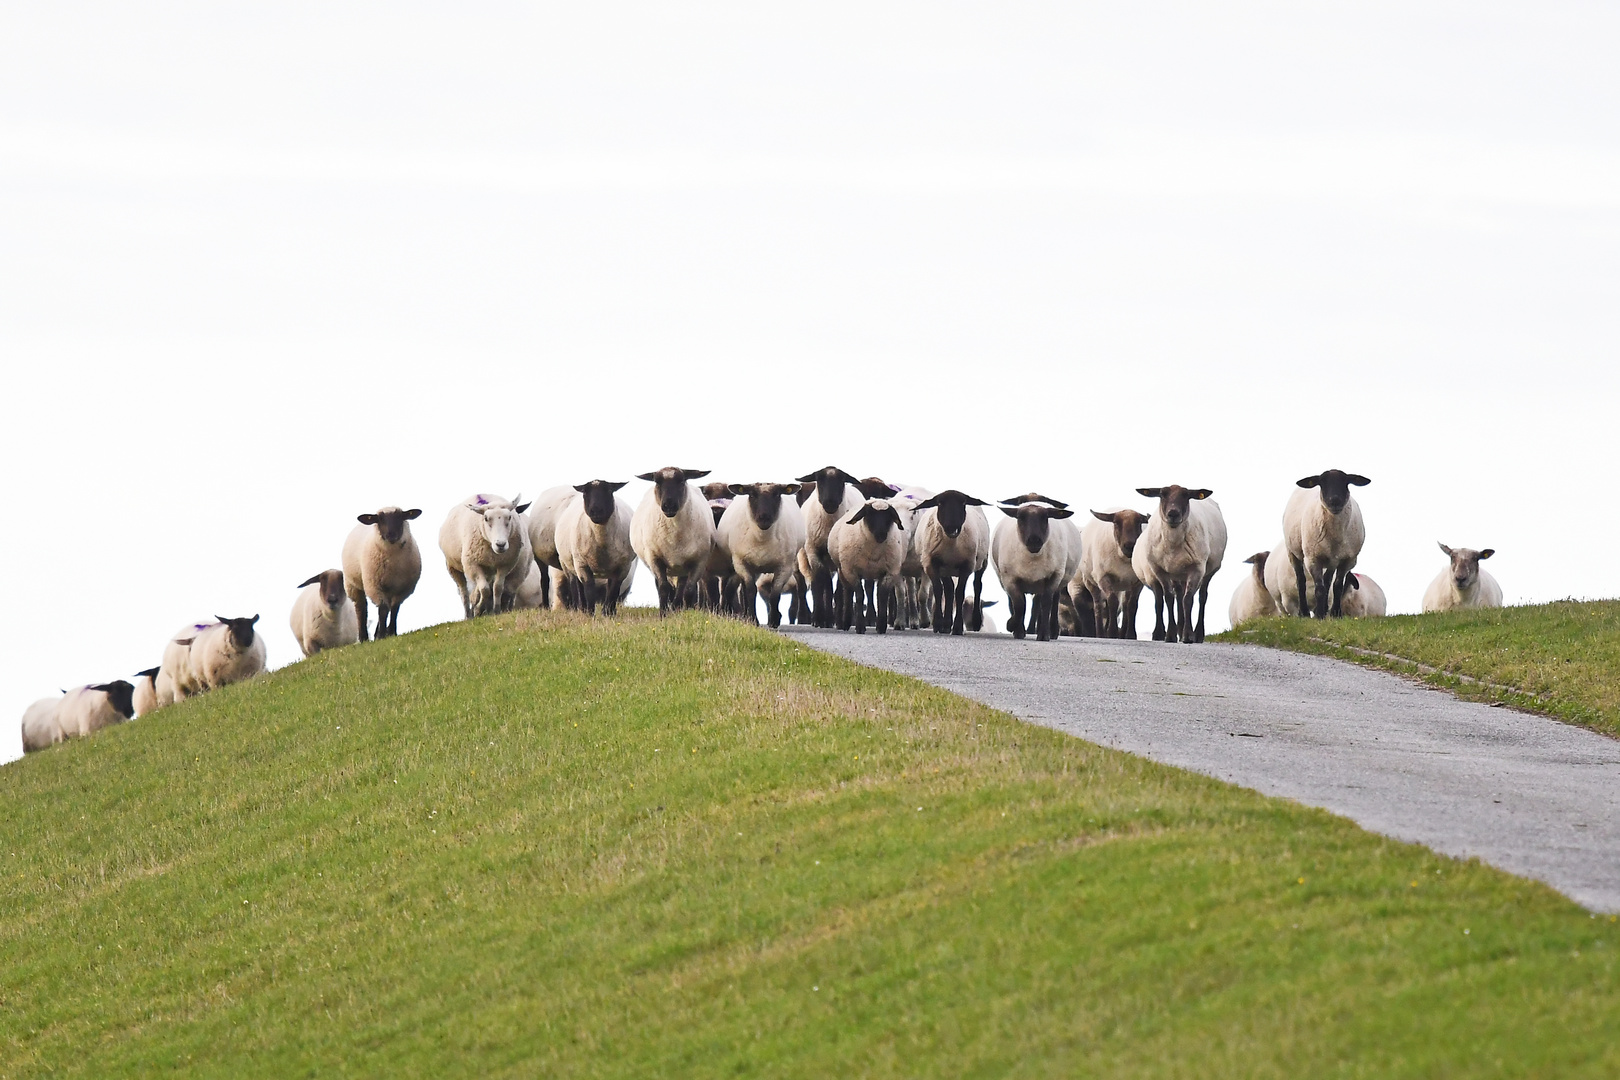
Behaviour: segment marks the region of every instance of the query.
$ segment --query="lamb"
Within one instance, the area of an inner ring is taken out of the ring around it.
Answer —
[[[1483,608],[1498,608],[1503,606],[1503,592],[1493,576],[1479,565],[1481,560],[1491,558],[1495,549],[1450,548],[1442,543],[1440,547],[1450,561],[1450,565],[1432,581],[1424,595],[1422,609],[1424,613]]]
[[[355,605],[345,591],[345,574],[342,570],[331,569],[311,577],[301,584],[290,617],[291,629],[305,657],[310,657],[321,651],[355,643],[359,640],[359,623]]]
[[[161,668],[155,667],[138,672],[135,678],[132,701],[135,717],[145,716],[155,710],[159,705],[156,689],[156,679]]]
[[[1153,589],[1155,600],[1155,640],[1189,643],[1204,641],[1209,582],[1222,565],[1227,536],[1224,518],[1209,489],[1188,489],[1177,484],[1161,488],[1138,488],[1140,495],[1159,499],[1159,513],[1151,517],[1136,546],[1132,559],[1133,571],[1144,584]],[[1192,623],[1190,606],[1195,595],[1200,603],[1196,628]]]
[[[1350,492],[1350,487],[1370,484],[1369,478],[1332,469],[1299,480],[1283,515],[1284,540],[1295,575],[1300,615],[1306,617],[1307,576],[1313,586],[1314,612],[1317,619],[1342,616],[1342,600],[1349,574],[1355,565],[1365,539],[1365,528],[1360,507]]]
[[[955,489],[948,489],[917,504],[910,544],[922,571],[933,587],[932,630],[941,634],[962,635],[970,622],[977,623],[982,620],[982,609],[977,606],[990,549],[990,527],[983,508],[986,502]],[[972,616],[966,604],[966,589],[970,575],[973,579],[975,602]]]
[[[134,685],[124,680],[89,685],[69,690],[61,698],[48,698],[37,702],[26,711],[22,726],[22,739],[25,752],[34,752],[71,738],[87,736],[105,727],[124,722],[134,716],[133,696]]]
[[[716,535],[731,556],[733,569],[742,582],[741,601],[743,617],[758,623],[756,597],[764,595],[769,625],[773,630],[780,627],[779,597],[791,584],[799,550],[807,546],[804,516],[796,503],[783,500],[783,496],[797,494],[799,484],[756,483],[729,485],[736,499],[723,512]]]
[[[1243,561],[1252,566],[1252,572],[1242,578],[1229,603],[1229,619],[1233,628],[1249,620],[1279,615],[1280,611],[1266,585],[1265,576],[1266,567],[1270,556],[1268,552],[1258,552]]]
[[[492,612],[509,603],[507,580],[521,566],[517,581],[527,572],[526,560],[532,557],[532,548],[524,542],[522,515],[529,505],[497,496],[477,494],[451,509],[440,529],[439,546],[445,558],[447,571],[455,582],[462,599],[465,619]]]
[[[360,642],[368,640],[368,600],[377,607],[378,619],[375,637],[397,636],[399,608],[413,593],[420,579],[422,565],[421,554],[408,523],[421,515],[421,509],[404,510],[396,506],[386,506],[376,512],[357,515],[358,524],[344,541],[341,559],[347,594],[354,606]]]
[[[806,533],[804,544],[810,573],[810,586],[814,625],[819,627],[833,626],[833,567],[828,550],[828,537],[833,526],[862,505],[863,498],[858,488],[862,481],[834,466],[828,466],[798,478],[798,483],[814,485],[813,498],[804,498],[802,516]]]
[[[1152,516],[1126,508],[1115,507],[1105,511],[1091,511],[1094,519],[1082,531],[1082,558],[1080,568],[1068,588],[1078,609],[1087,599],[1093,605],[1093,626],[1098,637],[1136,639],[1136,622],[1139,599],[1143,584],[1132,567],[1132,558],[1140,538]]]
[[[1015,507],[1001,506],[1001,510],[1012,522],[1003,521],[997,527],[991,539],[991,559],[1008,599],[1008,628],[1019,640],[1026,636],[1025,621],[1026,594],[1033,595],[1033,624],[1039,641],[1051,640],[1056,619],[1052,613],[1057,601],[1057,592],[1067,581],[1068,552],[1063,533],[1051,528],[1051,521],[1070,518],[1072,511],[1036,502],[1029,502]]]
[[[581,609],[594,616],[599,594],[604,616],[614,616],[624,587],[633,573],[636,555],[631,542],[632,513],[628,505],[614,494],[627,483],[594,480],[574,487],[581,497],[565,505],[557,519],[555,537],[558,558],[564,573],[577,584]]]
[[[653,572],[658,590],[660,615],[687,605],[689,586],[704,573],[713,547],[714,521],[706,500],[693,481],[707,475],[709,471],[669,467],[637,476],[653,483],[631,518],[630,540],[636,556]]]
[[[868,613],[874,617],[877,634],[884,634],[893,618],[896,580],[904,563],[908,545],[900,513],[886,499],[875,499],[866,502],[833,526],[828,539],[829,555],[839,575],[839,629],[847,629],[852,617],[858,634],[865,634]]]

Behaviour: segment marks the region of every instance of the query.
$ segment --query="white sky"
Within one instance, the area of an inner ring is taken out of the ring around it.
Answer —
[[[1609,489],[1620,321],[1620,9],[1596,3],[1120,4],[346,4],[15,3],[0,6],[0,433],[4,621],[0,621],[0,723],[40,695],[156,665],[165,636],[193,618],[262,613],[275,665],[298,656],[286,621],[298,581],[336,563],[354,514],[389,503],[420,507],[426,571],[403,628],[456,617],[460,609],[435,547],[447,507],[473,491],[510,493],[682,464],[731,480],[782,479],[824,464],[994,499],[1034,488],[1085,505],[1146,505],[1131,489],[1174,482],[1213,488],[1232,530],[1227,568],[1213,585],[1219,626],[1246,554],[1273,546],[1292,481],[1331,466],[1367,473],[1365,570],[1408,612],[1444,561],[1434,542],[1499,549],[1490,565],[1512,602],[1620,592],[1615,559],[1559,557],[1560,535],[1605,536],[1620,524]]]

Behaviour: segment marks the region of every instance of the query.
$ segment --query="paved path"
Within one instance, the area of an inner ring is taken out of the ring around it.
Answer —
[[[1101,744],[1342,814],[1368,829],[1460,857],[1474,856],[1511,872],[1545,881],[1591,910],[1620,913],[1620,741],[1541,717],[1462,701],[1391,675],[1333,660],[1249,646],[1062,639],[1048,644],[997,636],[942,637],[926,632],[857,635],[799,627],[783,628],[815,648],[923,679],[1022,718]]]

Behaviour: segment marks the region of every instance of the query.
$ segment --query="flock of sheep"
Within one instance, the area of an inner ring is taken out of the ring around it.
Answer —
[[[653,484],[634,512],[617,493],[626,484],[598,480],[546,490],[532,504],[479,493],[452,507],[439,532],[439,546],[468,618],[518,608],[563,607],[611,616],[629,591],[638,561],[655,576],[660,612],[698,607],[755,621],[763,599],[771,628],[781,625],[781,597],[790,596],[789,621],[856,630],[925,629],[958,635],[995,629],[981,591],[985,571],[992,566],[1007,596],[1007,630],[1046,641],[1064,634],[1135,639],[1139,594],[1151,589],[1155,611],[1154,641],[1203,642],[1210,581],[1223,564],[1228,529],[1210,490],[1173,486],[1136,489],[1158,505],[1149,513],[1121,507],[1093,511],[1082,529],[1067,504],[1033,492],[994,504],[1003,516],[992,530],[986,502],[955,489],[938,492],[851,475],[831,465],[789,483],[697,484],[708,472],[668,467],[638,477]],[[1254,554],[1228,609],[1232,624],[1283,613],[1316,618],[1384,615],[1385,594],[1370,577],[1353,572],[1365,539],[1365,521],[1350,488],[1370,483],[1363,476],[1331,470],[1299,480],[1283,512],[1283,538],[1273,551]],[[24,750],[37,750],[264,671],[267,651],[255,616],[189,624],[167,639],[160,664],[128,680],[82,686],[32,704],[21,722]],[[341,565],[303,581],[291,612],[291,627],[305,656],[368,639],[373,604],[377,639],[397,634],[399,608],[419,584],[423,560],[410,526],[422,511],[389,507],[360,516],[343,545]],[[1493,551],[1441,547],[1451,561],[1425,592],[1423,611],[1502,606],[1501,588],[1479,564]]]

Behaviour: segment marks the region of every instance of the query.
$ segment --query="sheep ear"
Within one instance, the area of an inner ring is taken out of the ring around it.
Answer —
[[[982,506],[989,505],[987,501],[970,496],[965,496],[964,501],[965,505],[974,506]]]
[[[222,624],[230,622],[230,620],[224,617],[221,617],[216,615],[215,618],[216,623]]]
[[[1106,522],[1113,523],[1116,515],[1112,512],[1102,512],[1091,510],[1092,515],[1098,520]]]
[[[584,484],[573,485],[574,490],[582,493],[588,490],[592,484],[586,483]]]
[[[628,482],[604,482],[604,486],[611,492],[616,492],[626,486]]]
[[[483,517],[488,508],[484,506],[468,504],[467,508],[481,517]]]
[[[323,574],[318,574],[311,577],[299,585],[298,588],[302,589],[313,584],[317,584],[322,580]]]
[[[686,469],[681,470],[683,479],[688,482],[694,481],[710,474],[711,470],[707,469],[700,470]]]
[[[797,495],[804,489],[804,485],[797,483],[782,486],[782,494],[786,494]]]
[[[995,605],[999,601],[991,600],[981,601],[979,606],[982,608],[987,608]]]
[[[853,524],[865,519],[868,515],[870,508],[868,504],[864,504],[846,519],[848,523]]]
[[[1454,553],[1452,549],[1443,543],[1439,543],[1438,547],[1450,558]]]
[[[1053,519],[1065,519],[1073,516],[1073,511],[1066,509],[1049,508],[1044,516]]]
[[[1303,488],[1314,488],[1319,485],[1320,479],[1320,475],[1314,475],[1300,479],[1296,483],[1297,486]]]
[[[815,472],[804,476],[797,477],[796,480],[802,483],[814,483],[818,480],[818,476]]]
[[[420,517],[422,513],[422,510],[418,508],[414,508],[405,512],[405,516],[407,520],[414,520]]]
[[[258,622],[260,618],[260,614],[255,614],[249,621],[251,626]]]
[[[518,514],[522,514],[526,512],[532,504],[530,503],[523,503],[514,507],[514,512]]]
[[[860,479],[853,476],[842,470],[838,470],[838,476],[844,483],[853,485],[861,483]]]
[[[1015,507],[1000,506],[999,509],[1007,516],[1011,518],[1017,518],[1019,515],[1019,510]]]
[[[1494,553],[1494,549],[1487,548],[1480,551],[1478,555],[1478,559],[1489,559]]]
[[[162,669],[159,667],[153,667],[136,673],[136,677],[146,677],[155,679],[156,674]]]
[[[655,472],[646,472],[648,473],[636,474],[636,478],[643,481],[654,482],[658,479],[658,474]]]
[[[754,485],[738,484],[728,484],[728,490],[735,496],[748,496],[754,494],[753,489]]]
[[[1250,556],[1243,561],[1247,564],[1262,565],[1266,561],[1269,556],[1269,552],[1261,552]]]
[[[1353,573],[1352,573],[1347,576],[1347,585],[1352,588],[1359,590],[1361,586],[1360,585],[1359,577]]]
[[[372,513],[363,513],[357,516],[357,520],[362,524],[367,525],[375,525],[379,519],[377,515]]]
[[[894,527],[905,532],[904,526],[902,522],[900,513],[895,508],[890,507],[887,513],[891,519]]]
[[[174,639],[173,643],[186,646],[190,646],[195,640],[195,636],[191,637]]]
[[[1151,498],[1158,498],[1161,496],[1163,489],[1158,487],[1150,488],[1145,487],[1136,489],[1139,494]]]
[[[934,496],[918,504],[915,509],[919,511],[927,509],[938,507],[938,497]]]
[[[1355,486],[1367,486],[1371,482],[1369,478],[1355,474],[1350,474],[1347,478],[1348,483]]]
[[[1208,498],[1212,493],[1212,489],[1198,489],[1189,493],[1191,497],[1196,500],[1203,500]]]

